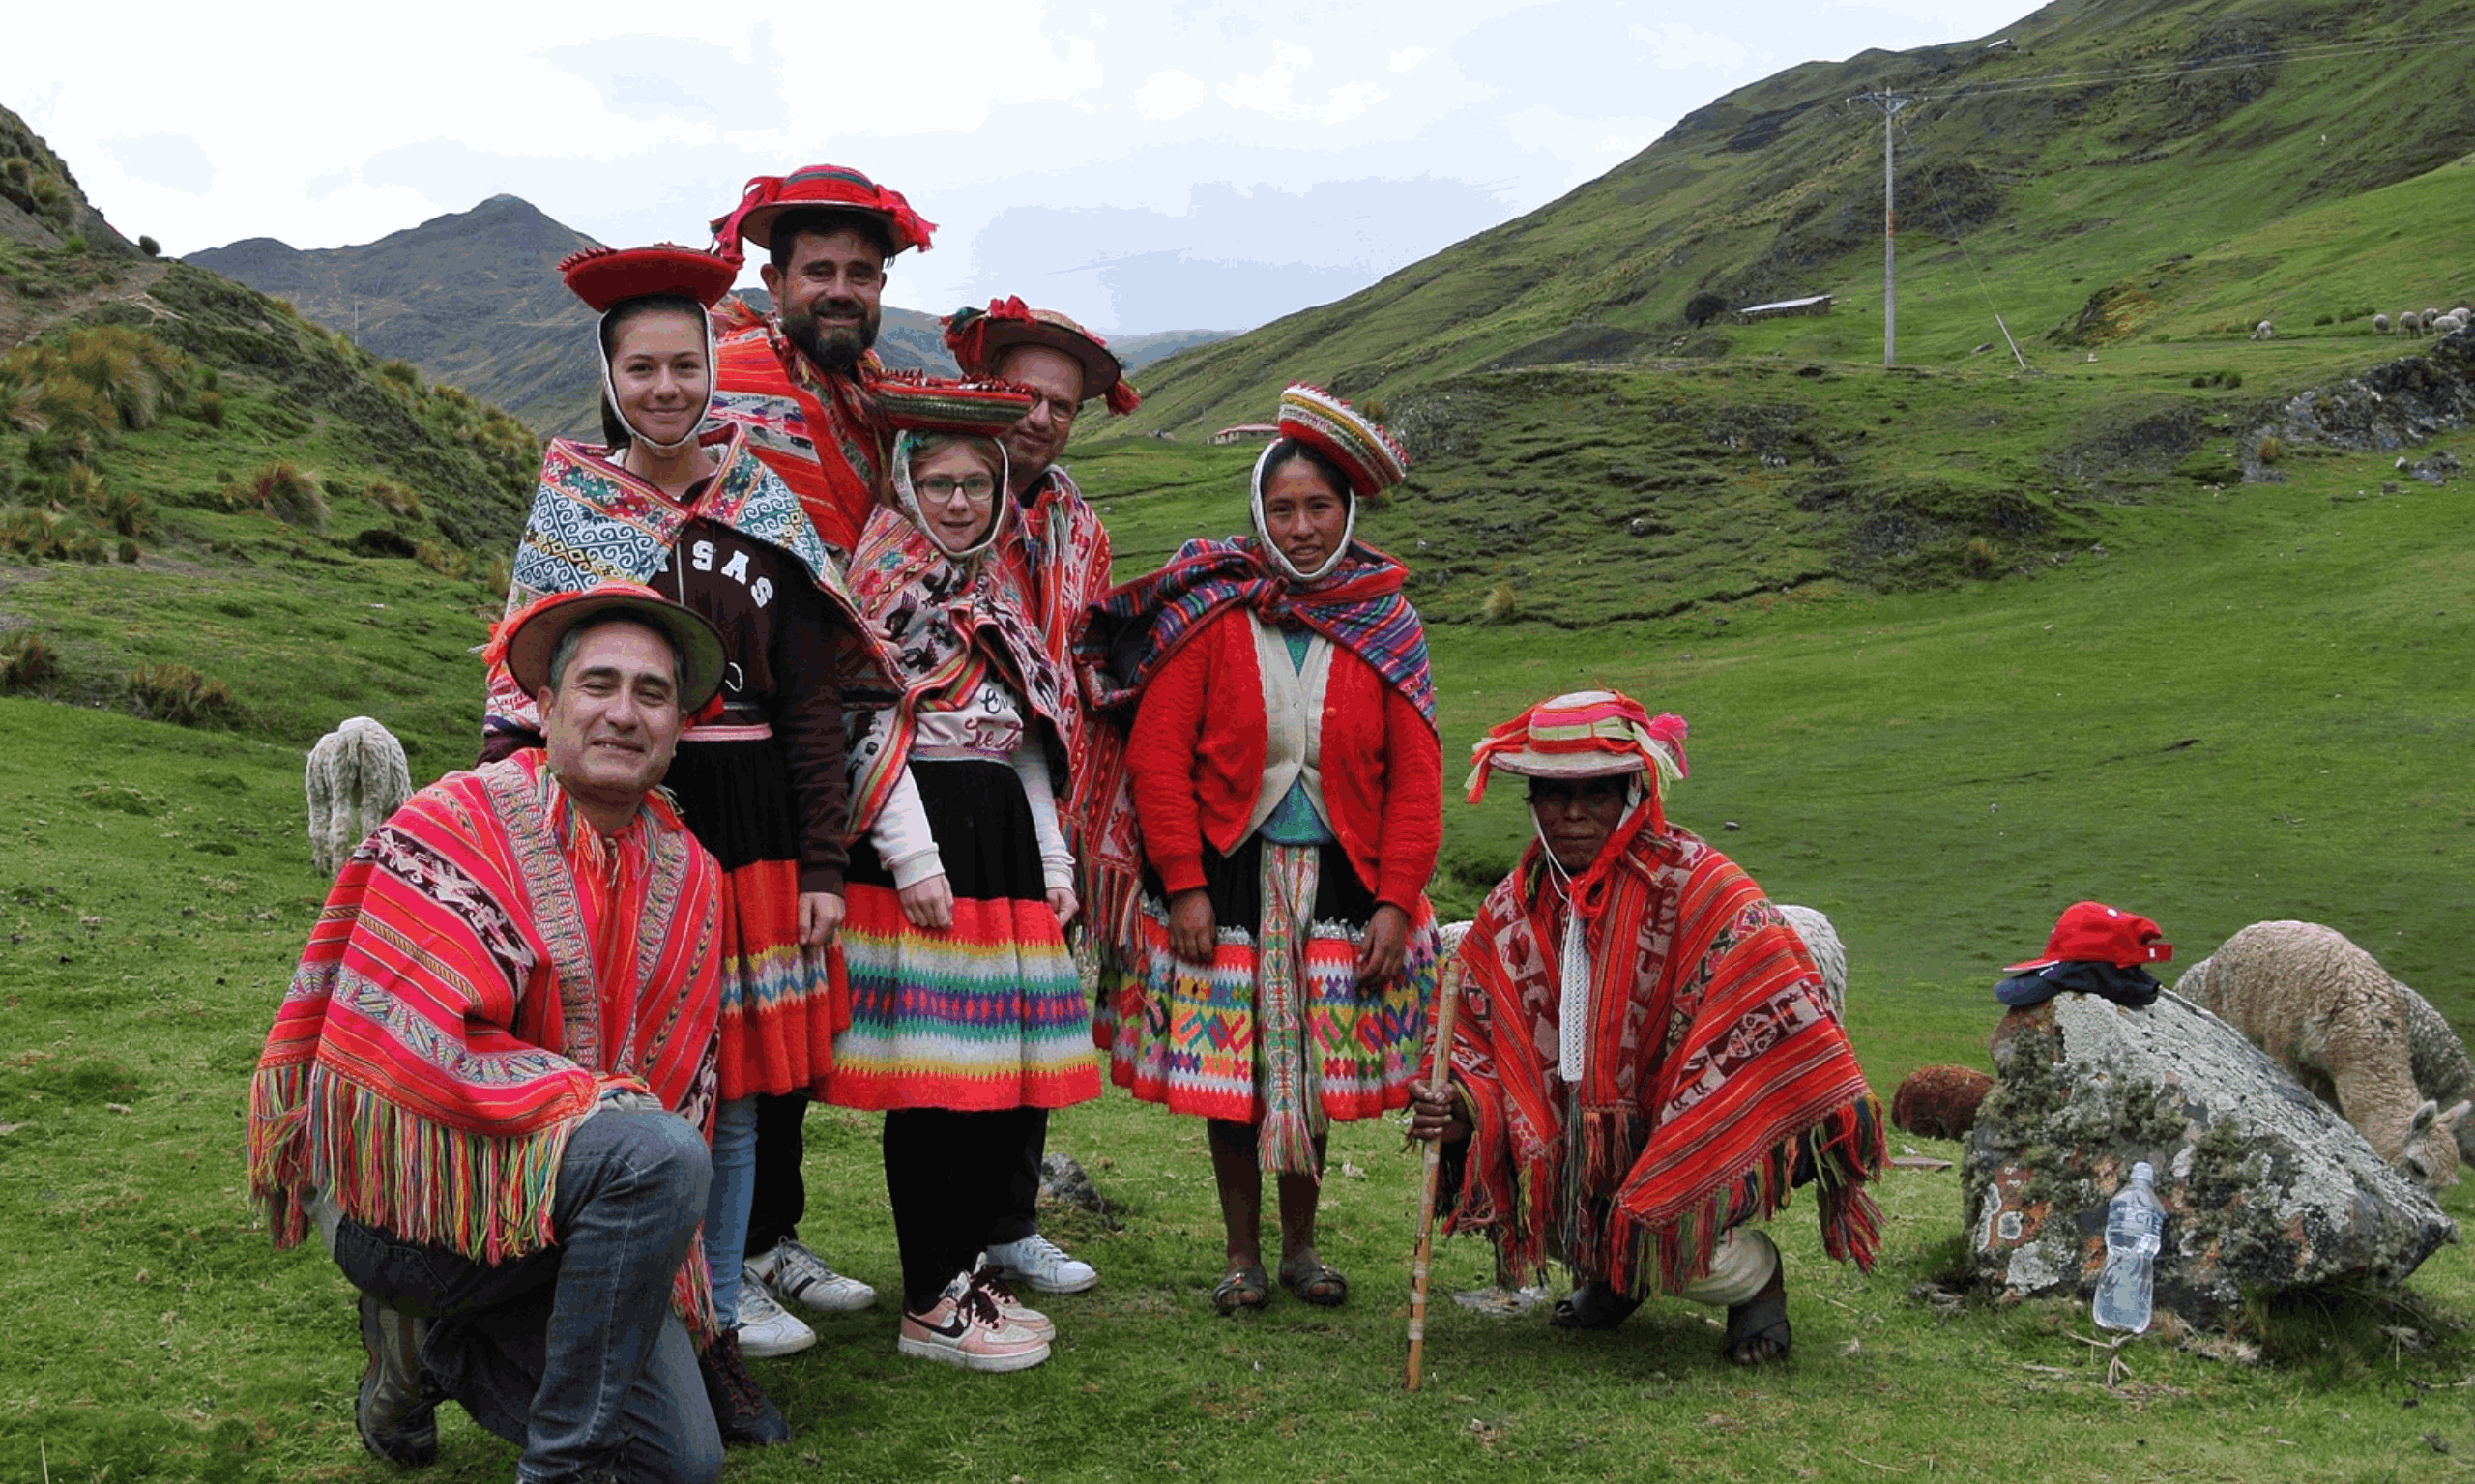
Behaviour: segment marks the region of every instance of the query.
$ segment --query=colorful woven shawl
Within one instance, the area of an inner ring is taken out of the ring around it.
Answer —
[[[1639,809],[1601,860],[1610,867],[1581,906],[1594,976],[1584,1080],[1569,1088],[1556,1074],[1563,900],[1533,843],[1519,868],[1490,894],[1462,948],[1467,974],[1451,1060],[1476,1119],[1454,1219],[1456,1229],[1487,1231],[1514,1282],[1552,1257],[1628,1293],[1673,1292],[1706,1271],[1717,1237],[1742,1220],[1771,1216],[1808,1178],[1818,1184],[1822,1235],[1829,1255],[1870,1268],[1878,1244],[1879,1212],[1863,1183],[1878,1174],[1885,1154],[1880,1111],[1840,1026],[1824,1009],[1820,977],[1801,943],[1748,875],[1689,832],[1648,830]]]
[[[1076,702],[1066,708],[1066,764],[1073,792],[1063,811],[1065,827],[1079,858],[1087,854],[1085,839],[1105,789],[1119,776],[1123,739],[1121,728],[1089,714],[1093,678],[1078,661],[1077,649],[1093,603],[1108,595],[1112,551],[1107,530],[1063,468],[1052,465],[1034,487],[1033,500],[1019,509],[1014,539],[1002,543],[994,554],[1005,580],[1023,595],[1046,654],[1075,686]]]
[[[326,1189],[346,1216],[492,1265],[548,1245],[554,1180],[567,1139],[605,1085],[634,1086],[707,1129],[713,1096],[720,918],[717,867],[657,793],[626,829],[605,838],[583,820],[535,749],[424,788],[360,847],[337,878],[282,1004],[251,1084],[248,1172],[253,1199],[267,1211],[278,1248],[305,1237],[306,1196]],[[700,1250],[681,1268],[681,1309],[694,1318],[707,1312]]]
[[[1051,659],[1020,592],[1003,565],[987,556],[951,560],[897,510],[881,506],[870,517],[852,567],[852,585],[875,637],[892,656],[901,695],[889,706],[852,719],[850,730],[854,832],[864,833],[903,774],[922,706],[969,694],[992,666],[1061,742],[1069,736],[1075,701],[1068,674]],[[1063,748],[1052,750],[1053,763],[1063,764]]]
[[[877,497],[890,437],[864,385],[884,368],[871,352],[863,357],[858,380],[826,374],[810,364],[770,318],[759,318],[734,298],[715,309],[716,361],[712,417],[744,426],[757,454],[787,485],[808,514],[819,536],[839,554],[853,550]]]
[[[683,506],[614,461],[605,449],[556,438],[546,448],[537,494],[516,552],[506,612],[510,615],[546,594],[576,591],[612,581],[647,583],[668,563],[681,532],[691,519],[707,518],[783,550],[799,562],[852,633],[865,636],[858,602],[842,576],[843,553],[829,549],[788,487],[751,451],[747,430],[734,425],[719,444],[719,468],[689,506]],[[534,704],[500,662],[491,664],[487,680],[487,711],[493,730],[511,725],[539,735],[541,726]],[[845,684],[882,683],[890,663],[869,644],[860,645]]]
[[[1152,671],[1224,607],[1243,603],[1273,621],[1294,618],[1364,660],[1434,723],[1434,691],[1423,625],[1402,592],[1408,569],[1395,559],[1356,541],[1331,574],[1308,587],[1274,574],[1252,538],[1188,540],[1169,565],[1148,577],[1121,586],[1096,604],[1085,643],[1087,657],[1115,678],[1099,681],[1101,705],[1130,705]]]

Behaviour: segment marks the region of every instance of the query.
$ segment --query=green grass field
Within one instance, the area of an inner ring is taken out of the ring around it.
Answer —
[[[1691,718],[1693,770],[1671,811],[1739,858],[1778,896],[1827,910],[1850,946],[1850,1030],[1878,1091],[1925,1062],[1984,1062],[1995,966],[2034,949],[2062,904],[2092,895],[2158,917],[2188,963],[2246,921],[2293,915],[2339,925],[2465,1027],[2475,997],[2461,950],[2468,915],[2465,653],[2475,549],[2462,484],[2381,495],[2386,457],[2298,458],[2286,484],[2186,489],[2102,512],[2104,550],[1994,582],[1878,597],[1828,583],[1653,620],[1584,627],[1441,623],[1432,632],[1450,777],[1480,729],[1548,691],[1611,683]],[[1699,1312],[1654,1304],[1613,1339],[1445,1308],[1434,1323],[1427,1391],[1399,1391],[1415,1168],[1387,1128],[1353,1128],[1336,1141],[1325,1250],[1359,1286],[1337,1315],[1286,1302],[1252,1324],[1210,1316],[1218,1230],[1199,1127],[1112,1094],[1059,1119],[1056,1145],[1090,1163],[1123,1230],[1074,1217],[1057,1229],[1105,1270],[1098,1291],[1053,1303],[1065,1337],[1052,1364],[1018,1378],[973,1378],[899,1361],[886,1312],[829,1323],[816,1352],[759,1367],[802,1435],[793,1450],[734,1457],[733,1479],[1561,1478],[1871,1479],[1890,1470],[1984,1478],[2426,1479],[2467,1476],[2475,1298],[2461,1247],[2441,1251],[2410,1284],[2411,1303],[2332,1321],[2263,1309],[2246,1322],[2277,1362],[2247,1368],[2141,1341],[2112,1390],[2081,1312],[2059,1304],[1939,1313],[1907,1295],[1958,1254],[1960,1197],[1953,1174],[1892,1175],[1886,1261],[1867,1279],[1820,1258],[1806,1205],[1783,1217],[1799,1344],[1789,1369],[1750,1376],[1723,1368]],[[0,1285],[0,1478],[137,1480],[388,1477],[357,1450],[348,1417],[359,1362],[344,1285],[321,1257],[272,1253],[240,1199],[244,1080],[322,889],[306,862],[297,730],[360,710],[402,720],[426,776],[461,759],[480,626],[470,591],[408,564],[355,561],[357,603],[336,602],[329,566],[267,562],[209,585],[122,567],[11,569],[0,602],[72,644],[215,654],[250,690],[248,733],[191,732],[102,710],[0,699],[9,845],[0,861],[0,1228],[16,1253]],[[871,1119],[822,1111],[811,1120],[817,1245],[883,1288],[895,1274]],[[1141,465],[1113,453],[1084,466],[1133,562],[1240,517],[1236,475],[1183,449],[1140,496]],[[1463,915],[1521,845],[1518,807],[1451,803],[1439,906]],[[436,1478],[505,1477],[509,1452],[457,1421]],[[1451,1244],[1445,1285],[1484,1282],[1483,1249]],[[1410,500],[1378,518],[1414,531]],[[210,628],[219,601],[254,610]]]

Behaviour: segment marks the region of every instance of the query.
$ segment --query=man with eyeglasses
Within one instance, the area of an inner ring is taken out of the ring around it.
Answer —
[[[1059,460],[1084,405],[1098,397],[1116,417],[1134,411],[1140,397],[1104,341],[1060,311],[1032,308],[1010,296],[948,318],[945,337],[966,376],[1002,378],[1033,393],[1034,404],[1003,438],[1009,464],[1006,495],[1021,507],[1016,539],[999,556],[1038,624],[1043,646],[1061,666],[1072,666],[1091,604],[1110,591],[1111,549],[1106,528]],[[1078,693],[1072,734],[1066,738],[1070,793],[1062,814],[1078,864],[1085,922],[1100,956],[1102,1005],[1121,972],[1116,945],[1132,941],[1141,854],[1131,832],[1132,810],[1104,808],[1123,785],[1123,733],[1117,725],[1093,713],[1092,689],[1077,666]],[[1037,1231],[1036,1201],[1046,1140],[1046,1117],[1027,1118],[1027,1135],[1012,1187],[1012,1204],[989,1236],[989,1259],[1012,1280],[1043,1292],[1081,1293],[1099,1281],[1092,1266],[1069,1256]],[[1103,822],[1121,818],[1115,838],[1104,838]]]
[[[1497,728],[1475,746],[1468,796],[1475,803],[1493,771],[1526,777],[1536,842],[1484,902],[1459,951],[1464,972],[1452,1044],[1412,1082],[1412,1137],[1443,1144],[1446,1178],[1439,1198],[1452,1230],[1488,1236],[1507,1282],[1521,1283],[1548,1261],[1562,1264],[1577,1285],[1551,1314],[1558,1327],[1612,1331],[1651,1293],[1726,1308],[1725,1358],[1746,1366],[1786,1359],[1791,1339],[1779,1249],[1754,1222],[1785,1207],[1794,1185],[1813,1183],[1827,1253],[1872,1267],[1881,1215],[1865,1188],[1885,1160],[1881,1115],[1802,941],[1741,867],[1663,815],[1663,793],[1685,775],[1685,721],[1607,690],[1556,696]]]

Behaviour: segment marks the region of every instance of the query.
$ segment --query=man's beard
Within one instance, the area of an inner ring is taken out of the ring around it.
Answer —
[[[783,312],[782,332],[810,362],[826,372],[845,377],[856,375],[861,357],[874,345],[882,313],[862,307],[863,318],[858,327],[836,326],[828,330],[819,325],[813,306]]]

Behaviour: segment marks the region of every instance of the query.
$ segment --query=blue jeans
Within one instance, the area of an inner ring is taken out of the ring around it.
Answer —
[[[671,1307],[672,1284],[703,1214],[711,1179],[711,1160],[699,1132],[674,1114],[606,1109],[585,1120],[570,1136],[558,1169],[551,1213],[555,1246],[510,1262],[483,1266],[446,1249],[400,1241],[379,1229],[347,1219],[337,1232],[335,1257],[350,1282],[393,1307],[433,1320],[422,1360],[435,1382],[483,1427],[520,1446],[519,1484],[610,1476],[633,1484],[711,1484],[723,1465],[719,1435],[700,1380],[692,1341]]]
[[[713,1178],[705,1218],[705,1245],[716,1316],[725,1332],[736,1328],[740,1322],[738,1299],[742,1274],[742,1257],[753,1204],[758,1118],[755,1095],[720,1102],[716,1112],[712,1152]]]

